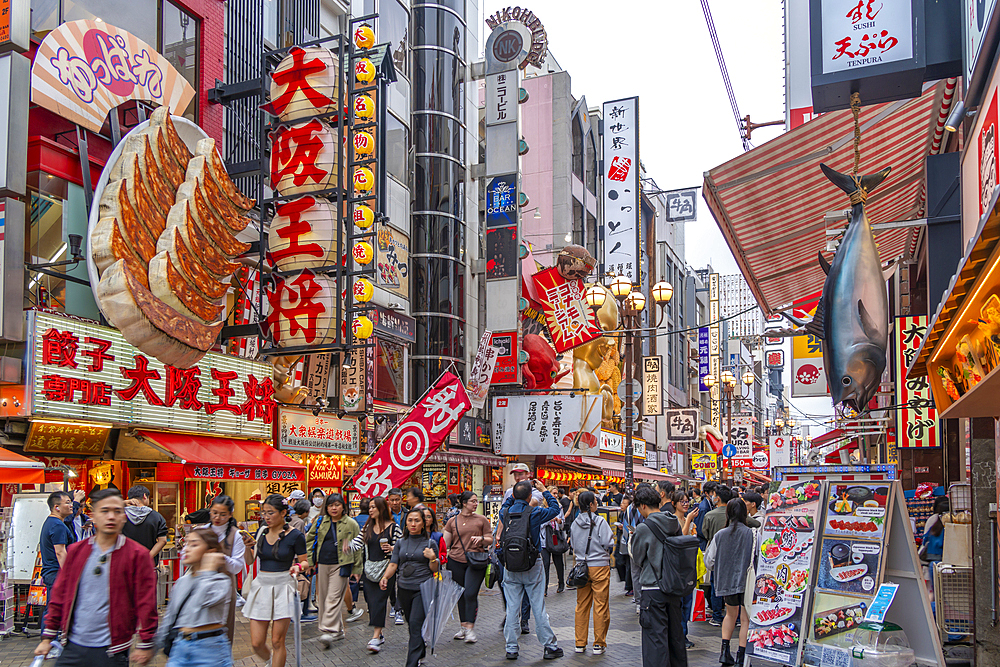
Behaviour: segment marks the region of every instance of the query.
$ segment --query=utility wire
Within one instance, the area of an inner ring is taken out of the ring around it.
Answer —
[[[701,4],[710,36],[731,107],[734,114],[744,151],[749,151],[752,147],[744,129],[743,118],[740,113],[731,81],[718,37],[708,0],[701,0]]]

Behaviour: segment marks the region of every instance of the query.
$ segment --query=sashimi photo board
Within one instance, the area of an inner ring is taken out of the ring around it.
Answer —
[[[853,630],[863,619],[881,582],[899,584],[896,596],[884,619],[904,629],[918,665],[944,667],[943,655],[911,529],[900,483],[895,480],[895,470],[880,466],[783,466],[775,470],[775,481],[765,501],[766,514],[755,554],[755,578],[747,652],[756,663],[826,665],[822,658],[836,648],[851,649]]]

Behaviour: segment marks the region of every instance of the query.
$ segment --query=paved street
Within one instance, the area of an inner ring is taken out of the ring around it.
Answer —
[[[544,663],[554,665],[600,665],[602,661],[611,661],[615,664],[639,664],[641,660],[640,633],[634,608],[624,596],[616,575],[612,573],[611,627],[608,637],[609,651],[603,656],[594,657],[588,652],[582,655],[574,653],[573,619],[576,595],[572,589],[557,595],[554,579],[546,602],[552,625],[566,654],[563,659]],[[542,651],[534,634],[522,636],[520,658],[515,664],[504,660],[504,639],[497,630],[503,610],[498,591],[484,590],[481,597],[477,644],[469,645],[451,640],[459,626],[456,614],[446,627],[439,648],[426,661],[427,667],[450,667],[495,665],[542,664]],[[371,636],[366,617],[347,626],[346,639],[325,652],[319,642],[316,622],[305,624],[303,630],[303,666],[377,664],[400,666],[404,664],[407,635],[405,626],[390,625],[386,632],[386,643],[378,656],[370,655],[364,647]],[[688,634],[696,646],[688,654],[691,667],[708,667],[718,664],[719,630],[705,623],[693,623]],[[0,643],[0,667],[28,667],[38,639],[14,635]],[[256,667],[264,663],[251,655],[248,623],[237,613],[237,635],[234,648],[235,666],[240,667]],[[290,667],[294,667],[293,646],[289,636]],[[153,664],[161,666],[166,662],[161,653]]]

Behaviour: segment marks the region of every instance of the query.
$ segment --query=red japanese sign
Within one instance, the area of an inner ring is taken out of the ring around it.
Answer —
[[[266,321],[266,327],[277,346],[282,347],[302,345],[323,345],[332,342],[336,338],[335,315],[335,301],[337,294],[334,281],[327,276],[314,274],[307,268],[293,277],[277,278],[267,291],[270,308]]]
[[[308,481],[310,487],[317,486],[341,486],[343,466],[341,459],[337,457],[328,457],[324,455],[310,454],[308,460]]]
[[[584,295],[584,284],[582,280],[567,280],[561,276],[556,268],[552,267],[534,275],[533,279],[538,292],[538,297],[544,309],[544,316],[557,353],[561,353],[600,337],[603,333],[592,310],[586,303]]]
[[[33,348],[29,366],[30,415],[120,423],[265,438],[269,437],[275,406],[271,366],[239,358],[215,354],[206,355],[200,366],[182,369],[151,359],[126,342],[118,331],[92,323],[33,310],[30,314]]]
[[[286,56],[273,71],[270,88],[271,102],[264,108],[284,122],[329,112],[336,110],[337,61],[329,49],[318,47],[301,48],[296,46],[291,48]]]
[[[894,330],[896,366],[899,370],[899,379],[896,383],[896,403],[899,407],[895,412],[898,438],[897,447],[902,448],[925,447],[939,447],[938,419],[932,396],[928,376],[919,376],[901,379],[917,353],[927,332],[927,315],[896,317]]]
[[[434,452],[438,449],[471,406],[463,383],[457,376],[446,371],[432,387],[385,439],[379,444],[375,451],[354,474],[351,479],[358,490],[365,496],[379,496],[400,485]]]
[[[274,468],[250,466],[233,465],[221,464],[184,464],[183,469],[185,479],[206,479],[265,482],[270,481],[305,481],[304,468]]]

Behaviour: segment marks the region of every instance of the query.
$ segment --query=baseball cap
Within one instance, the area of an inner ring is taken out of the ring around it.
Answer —
[[[298,489],[293,491],[292,491],[288,499],[290,501],[294,501],[302,499],[305,499],[306,496],[304,491]]]
[[[511,466],[510,473],[518,471],[530,472],[530,468],[526,464],[522,463],[516,463]]]

